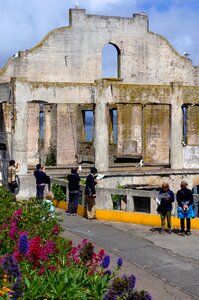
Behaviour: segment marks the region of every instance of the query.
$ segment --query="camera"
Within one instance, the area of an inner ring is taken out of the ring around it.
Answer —
[[[189,209],[187,208],[183,208],[184,211],[187,211]]]

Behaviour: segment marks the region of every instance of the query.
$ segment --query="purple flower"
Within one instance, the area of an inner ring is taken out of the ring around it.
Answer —
[[[27,253],[28,249],[28,238],[27,234],[23,234],[20,236],[19,247],[19,251],[21,255],[22,253],[22,255]]]
[[[132,274],[132,275],[128,277],[128,282],[130,289],[132,289],[133,290],[135,286],[136,281],[136,277]]]
[[[103,259],[101,263],[101,267],[103,267],[105,269],[109,267],[110,262],[110,258],[107,254]]]
[[[111,270],[108,270],[104,271],[103,275],[105,276],[106,275],[111,276],[112,273]]]
[[[5,271],[7,275],[17,277],[21,277],[21,273],[18,265],[14,258],[14,256],[9,254],[6,254],[4,257],[4,262],[3,260],[2,266]]]
[[[118,258],[117,263],[118,267],[121,267],[123,263],[122,258]]]
[[[2,266],[4,270],[8,276],[10,281],[13,282],[14,282],[12,286],[11,287],[12,292],[8,293],[11,294],[13,298],[11,299],[17,299],[20,297],[22,297],[22,290],[21,273],[18,265],[14,258],[14,256],[9,254],[6,254],[4,257],[4,262],[3,260]]]
[[[113,289],[108,289],[110,290],[106,293],[108,294],[105,294],[103,300],[117,300],[117,294],[115,290]]]

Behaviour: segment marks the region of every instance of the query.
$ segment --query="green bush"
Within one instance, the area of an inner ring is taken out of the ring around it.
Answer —
[[[51,189],[54,196],[54,199],[57,200],[62,200],[66,201],[66,193],[64,191],[65,189],[66,188],[62,186],[57,184],[53,184]]]
[[[116,210],[121,209],[121,201],[124,197],[123,195],[119,195],[115,194],[116,195],[111,195],[113,204],[113,209]],[[125,188],[123,186],[118,183],[117,184],[116,188],[119,189]]]
[[[94,275],[88,275],[85,271],[85,269],[80,267],[78,265],[69,268],[66,266],[62,266],[62,269],[57,272],[54,272],[47,270],[44,276],[39,276],[34,270],[31,275],[29,280],[28,278],[25,279],[26,285],[26,290],[23,295],[23,300],[36,299],[44,299],[48,300],[55,299],[65,299],[69,300],[80,299],[90,299],[101,300],[107,288],[108,277],[106,276],[103,277]]]
[[[51,145],[49,148],[49,151],[46,157],[45,164],[47,166],[56,166],[56,153],[54,149],[53,149]]]
[[[1,201],[5,204],[9,202],[9,203],[13,201],[14,201],[14,195],[9,191],[8,190],[3,184],[1,187],[0,185],[0,203]]]

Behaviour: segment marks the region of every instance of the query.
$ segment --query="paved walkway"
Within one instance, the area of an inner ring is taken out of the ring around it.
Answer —
[[[65,230],[63,234],[65,237],[71,239],[76,246],[84,238],[91,240],[95,245],[97,251],[102,248],[111,256],[112,265],[116,265],[117,258],[122,256],[124,263],[120,273],[129,275],[134,274],[137,278],[136,289],[144,289],[150,292],[154,300],[192,300],[199,299],[199,232],[193,231],[191,236],[187,236],[183,237],[178,235],[178,231],[173,230],[171,235],[165,233],[160,235],[157,228],[153,228],[145,226],[126,223],[120,223],[100,221],[90,221],[78,216],[67,216],[62,209],[55,209],[61,213],[63,220],[62,226]]]

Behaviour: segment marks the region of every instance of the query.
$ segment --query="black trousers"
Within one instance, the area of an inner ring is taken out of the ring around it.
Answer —
[[[180,218],[181,232],[184,232],[185,228],[185,220],[183,217],[181,220]],[[190,232],[190,228],[191,224],[190,218],[186,218],[187,232]]]

